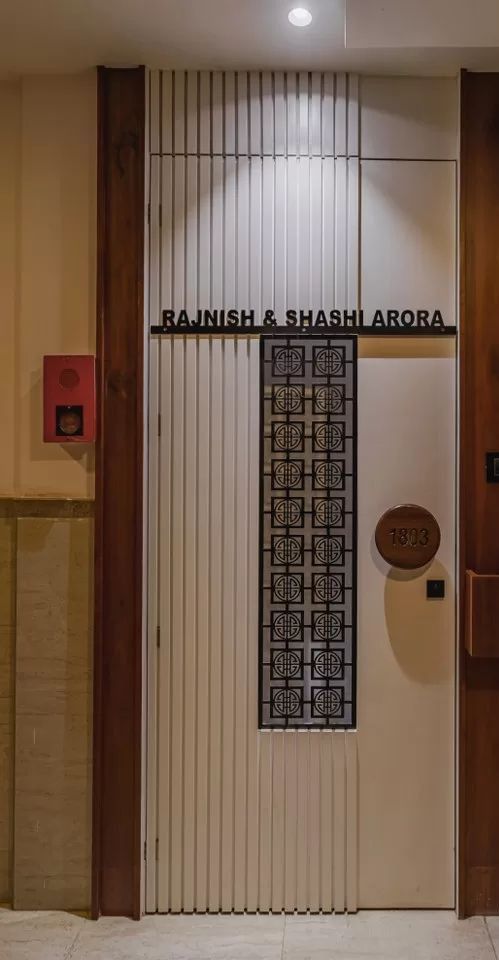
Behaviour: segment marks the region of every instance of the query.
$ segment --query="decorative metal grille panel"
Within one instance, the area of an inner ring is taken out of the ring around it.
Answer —
[[[261,449],[263,472],[261,502],[260,625],[260,725],[264,727],[349,727],[355,725],[356,508],[356,338],[281,334],[261,337]]]

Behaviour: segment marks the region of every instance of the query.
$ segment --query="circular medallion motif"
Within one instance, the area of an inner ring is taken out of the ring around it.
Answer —
[[[282,526],[297,526],[301,525],[302,519],[302,506],[299,500],[293,499],[278,499],[274,501],[273,509],[274,513],[274,524]]]
[[[342,700],[341,693],[335,689],[321,688],[314,691],[313,704],[313,711],[316,716],[325,717],[334,717],[342,713]]]
[[[317,677],[323,679],[334,679],[342,675],[343,667],[342,655],[337,651],[320,651],[315,654],[313,664],[314,672]]]
[[[301,411],[303,403],[302,390],[301,386],[287,384],[289,385],[278,385],[273,387],[273,402],[274,412],[279,413],[295,413]]]
[[[279,575],[274,578],[273,585],[273,593],[276,601],[286,603],[299,602],[301,599],[301,580],[297,575]]]
[[[302,472],[300,462],[283,460],[274,462],[274,485],[280,488],[299,488],[302,484]]]
[[[273,677],[277,679],[292,679],[301,676],[301,658],[300,654],[294,651],[283,650],[273,653],[272,667]]]
[[[273,635],[273,639],[277,641],[302,641],[302,625],[300,616],[297,613],[287,612],[274,613],[272,627]]]
[[[284,717],[295,716],[301,712],[301,700],[300,693],[293,689],[279,688],[272,690],[272,707],[274,716]]]

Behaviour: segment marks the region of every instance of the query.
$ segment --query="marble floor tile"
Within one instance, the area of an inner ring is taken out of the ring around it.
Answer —
[[[95,924],[88,924],[82,931],[70,960],[155,960],[243,960],[281,960],[285,918],[261,916],[153,916],[144,918],[140,923],[104,917]]]
[[[56,912],[27,912],[0,910],[0,960],[496,960],[493,942],[499,947],[499,918],[458,921],[451,911],[367,911],[351,916],[148,916],[138,923],[120,918],[102,918],[96,923],[69,914]]]
[[[493,917],[489,917],[486,919],[486,923],[489,935],[494,947],[497,957],[499,957],[499,919],[498,915]]]
[[[286,922],[283,960],[365,960],[369,958],[376,960],[495,960],[494,953],[483,918],[473,918],[463,921],[456,920],[455,913],[448,911],[364,911],[357,914],[318,918],[289,917]]]
[[[19,912],[0,908],[0,960],[66,960],[85,922],[82,918],[60,912]]]

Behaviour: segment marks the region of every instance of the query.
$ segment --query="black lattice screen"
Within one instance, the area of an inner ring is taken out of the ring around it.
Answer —
[[[349,727],[355,724],[356,503],[356,338],[274,335],[261,337],[261,452],[263,472],[261,499],[260,622],[260,725],[264,727]]]

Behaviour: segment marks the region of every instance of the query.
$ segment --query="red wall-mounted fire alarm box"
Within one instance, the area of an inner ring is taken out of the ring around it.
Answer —
[[[89,443],[95,441],[95,357],[87,355],[58,356],[50,355],[43,358],[44,437],[44,442],[67,443]]]

